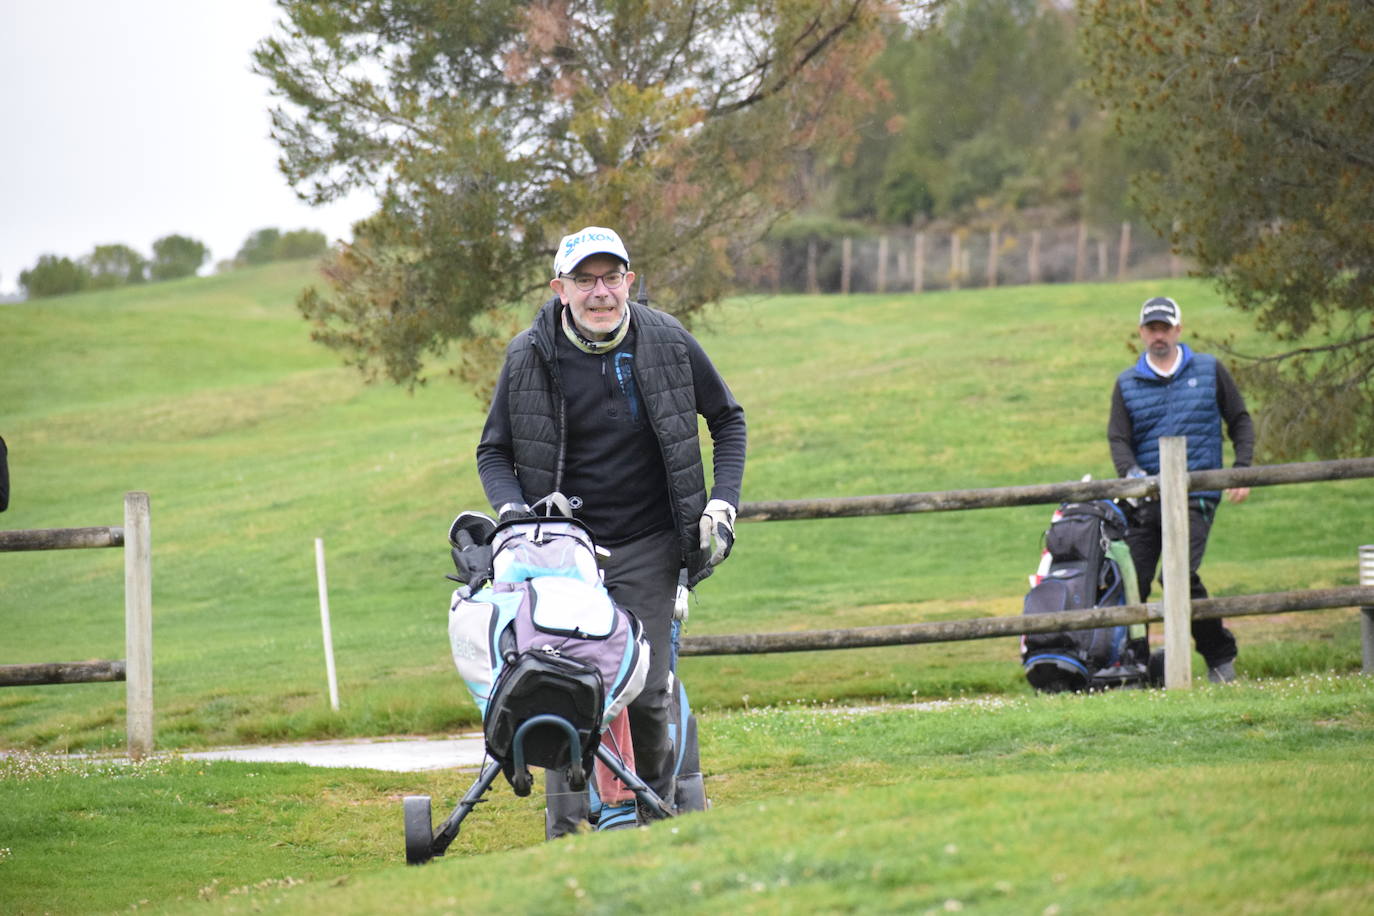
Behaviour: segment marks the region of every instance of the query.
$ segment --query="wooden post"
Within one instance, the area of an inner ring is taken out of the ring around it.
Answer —
[[[1186,437],[1160,437],[1160,490],[1162,525],[1163,605],[1165,648],[1165,689],[1186,689],[1191,687],[1191,619],[1188,488]]]
[[[851,292],[852,253],[852,239],[849,237],[845,237],[842,242],[841,287],[841,293],[847,295]]]
[[[913,257],[913,293],[919,293],[923,292],[925,264],[925,234],[918,231],[915,235]]]
[[[1103,240],[1099,240],[1097,244],[1098,266],[1098,279],[1106,281],[1109,272],[1108,257],[1108,247],[1107,242]]]
[[[817,274],[817,240],[813,237],[808,239],[806,272],[807,280],[807,292],[812,295],[818,294],[819,290]]]
[[[1176,237],[1180,227],[1180,221],[1176,219],[1172,223],[1172,233],[1169,241],[1170,245],[1170,274],[1171,278],[1177,278],[1182,274],[1181,260],[1177,253]]]
[[[1122,221],[1121,232],[1118,252],[1117,281],[1124,281],[1129,260],[1131,239],[1131,224],[1127,221]]]
[[[1028,259],[1029,283],[1038,284],[1041,280],[1040,257],[1041,235],[1040,230],[1033,230],[1031,236],[1030,249]]]
[[[887,290],[888,236],[885,234],[879,237],[878,250],[877,279],[877,291],[884,294]]]
[[[1086,265],[1086,246],[1087,234],[1085,221],[1080,220],[1077,227],[1077,236],[1075,252],[1074,282],[1079,283],[1084,280]]]
[[[129,492],[125,494],[124,533],[126,626],[126,723],[128,756],[134,760],[141,760],[153,750],[152,629],[152,591],[149,495],[145,492]]]
[[[960,286],[960,279],[959,274],[962,263],[962,258],[960,252],[960,242],[958,233],[951,233],[951,249],[949,273],[949,285],[951,290],[957,290]]]
[[[989,251],[987,269],[987,287],[992,288],[997,286],[997,279],[999,247],[999,228],[995,226],[989,231]]]
[[[1362,672],[1366,675],[1374,675],[1374,606],[1361,606],[1361,617]],[[1364,545],[1359,548],[1359,584],[1364,585],[1374,585],[1374,545]]]

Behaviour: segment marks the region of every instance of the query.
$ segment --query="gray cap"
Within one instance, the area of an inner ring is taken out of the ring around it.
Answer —
[[[1142,326],[1152,322],[1163,322],[1173,326],[1181,325],[1181,310],[1175,301],[1167,297],[1155,297],[1146,301],[1141,308],[1139,323]]]

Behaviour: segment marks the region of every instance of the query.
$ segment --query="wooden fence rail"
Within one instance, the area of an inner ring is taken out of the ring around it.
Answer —
[[[1188,472],[1186,468],[1186,442],[1181,436],[1161,439],[1161,475],[1150,477],[921,493],[743,503],[737,516],[743,521],[787,521],[992,508],[1114,498],[1159,498],[1163,505],[1163,602],[1071,611],[1027,617],[989,617],[964,620],[816,631],[686,637],[679,648],[683,656],[808,651],[967,640],[1164,621],[1167,688],[1188,687],[1191,680],[1190,620],[1360,606],[1369,623],[1361,628],[1364,671],[1374,674],[1374,590],[1374,580],[1355,587],[1190,600],[1187,584],[1188,565],[1186,496],[1187,492],[1374,477],[1374,457]]]
[[[124,529],[117,527],[87,527],[83,528],[0,531],[0,551],[26,551],[60,549],[124,547]]]
[[[1162,603],[1149,603],[1064,611],[1028,616],[998,616],[946,621],[813,631],[698,636],[684,639],[679,651],[682,656],[757,654],[952,642],[1137,624],[1163,621]],[[1193,601],[1193,618],[1202,619],[1306,611],[1374,604],[1374,585],[1201,599]]]
[[[738,519],[751,521],[777,521],[900,514],[1048,504],[1081,500],[1149,497],[1159,494],[1159,477],[1131,478],[919,493],[794,500],[746,502],[739,507]],[[1273,465],[1188,472],[1188,488],[1195,491],[1374,477],[1374,457],[1318,462]]]
[[[125,560],[125,659],[0,665],[0,687],[119,681],[126,682],[126,729],[129,756],[136,760],[147,756],[153,749],[151,543],[150,538],[150,506],[147,492],[125,493],[124,527],[97,527],[0,531],[0,552],[108,547],[123,547]]]

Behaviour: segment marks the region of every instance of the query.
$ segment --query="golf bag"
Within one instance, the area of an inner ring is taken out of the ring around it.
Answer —
[[[517,730],[536,717],[559,717],[577,731],[582,759],[571,761],[568,733],[562,724],[536,725],[526,730],[521,742],[524,764],[556,769],[572,768],[578,775],[589,773],[604,728],[641,692],[648,671],[649,648],[638,619],[614,603],[601,580],[592,536],[563,503],[546,502],[534,508],[559,513],[514,520],[498,525],[477,512],[460,515],[450,532],[455,562],[466,584],[453,592],[448,622],[453,660],[482,715],[487,751],[499,764],[518,795],[528,794],[528,771],[516,766],[513,746]]]
[[[1067,610],[1139,603],[1134,565],[1124,539],[1128,523],[1123,511],[1111,500],[1065,503],[1056,511],[1045,535],[1045,549],[1040,569],[1024,602],[1023,614],[1029,616]],[[1149,680],[1149,650],[1144,624],[1024,635],[1021,642],[1021,658],[1028,682],[1038,691],[1051,692],[1095,690],[1118,686],[1142,685]]]

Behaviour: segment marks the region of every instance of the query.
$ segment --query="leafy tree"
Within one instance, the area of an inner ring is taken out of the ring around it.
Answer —
[[[153,259],[151,267],[151,278],[156,281],[180,278],[194,275],[209,257],[209,250],[203,243],[183,235],[173,234],[156,240],[152,245]]]
[[[147,259],[131,247],[123,244],[98,245],[83,261],[91,276],[91,287],[96,288],[108,288],[128,284],[135,284],[145,282],[148,265]]]
[[[276,260],[295,260],[322,256],[328,251],[328,243],[325,234],[317,230],[299,229],[283,233],[275,246]]]
[[[277,247],[281,239],[281,232],[275,228],[263,228],[250,235],[245,241],[235,257],[235,261],[250,266],[261,265],[277,259]]]
[[[1037,0],[951,0],[939,9],[933,28],[906,26],[889,42],[876,68],[891,89],[886,103],[861,126],[862,141],[854,162],[835,166],[837,212],[844,216],[900,223],[928,217],[965,215],[985,206],[1007,208],[1055,202],[1061,194],[1077,194],[1080,183],[1072,175],[1079,159],[1074,135],[1092,109],[1076,87],[1075,24],[1069,13]]]
[[[255,232],[246,239],[233,261],[239,266],[254,266],[280,260],[295,260],[323,255],[329,249],[325,235],[317,230],[301,229],[283,233],[275,228],[264,228]]]
[[[35,266],[20,272],[18,279],[19,286],[24,289],[27,297],[31,299],[49,297],[80,291],[90,286],[91,276],[88,269],[68,257],[47,254],[40,256]]]
[[[368,374],[411,385],[420,380],[424,360],[460,341],[461,374],[477,383],[493,374],[494,344],[514,319],[491,310],[526,299],[546,285],[556,240],[584,224],[614,225],[627,237],[636,267],[665,307],[684,317],[726,293],[732,275],[727,252],[736,240],[755,236],[797,200],[796,165],[845,145],[853,118],[875,98],[859,77],[882,44],[879,24],[903,6],[916,11],[933,0],[771,0],[618,2],[585,0],[465,0],[444,4],[358,0],[333,3],[281,0],[281,32],[258,45],[254,62],[286,103],[272,114],[284,172],[306,200],[328,202],[361,185],[379,190],[380,210],[354,227],[354,237],[327,269],[331,292],[308,291],[298,303],[318,338]]]
[[[1114,111],[1123,133],[1159,147],[1168,157],[1168,169],[1143,174],[1135,189],[1153,223],[1218,282],[1231,304],[1254,315],[1257,326],[1280,342],[1274,354],[1240,360],[1239,381],[1264,406],[1257,419],[1261,449],[1273,459],[1374,453],[1374,104],[1374,3],[1332,0],[1285,3],[1261,0],[1218,3],[1085,1],[1085,50],[1099,64],[1092,79],[1093,92]]]

